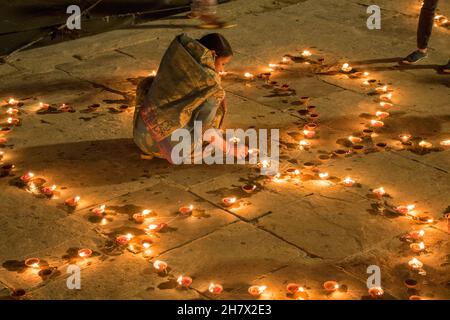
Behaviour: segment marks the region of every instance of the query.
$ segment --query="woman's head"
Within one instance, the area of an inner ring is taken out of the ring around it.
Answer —
[[[216,58],[215,61],[215,67],[217,72],[223,71],[226,64],[232,59],[233,53],[231,46],[227,40],[221,34],[217,33],[212,33],[206,35],[202,37],[199,41],[203,46],[212,51]]]

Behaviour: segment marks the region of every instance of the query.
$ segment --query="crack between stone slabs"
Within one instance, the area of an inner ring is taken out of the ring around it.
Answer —
[[[450,173],[449,172],[445,170],[438,167],[436,167],[432,165],[428,164],[416,159],[410,158],[406,156],[401,155],[399,152],[393,151],[390,153],[393,154],[408,160],[416,162],[422,165],[436,170],[442,172],[446,174]]]
[[[135,60],[137,60],[137,58],[131,54],[125,52],[120,49],[115,49],[114,51],[118,53],[131,58]]]

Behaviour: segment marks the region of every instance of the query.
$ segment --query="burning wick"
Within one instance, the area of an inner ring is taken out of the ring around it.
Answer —
[[[392,99],[393,94],[392,93],[388,93],[388,94],[381,95],[380,98],[382,101],[386,102],[390,102]]]
[[[208,291],[213,294],[218,295],[222,293],[223,289],[222,285],[218,284],[211,283],[209,286]]]
[[[312,130],[304,130],[303,133],[305,137],[305,138],[309,139],[313,138],[316,134],[316,132]]]
[[[191,278],[187,276],[180,276],[177,280],[177,282],[180,286],[185,287],[189,287],[192,283],[193,282],[192,278]]]
[[[374,195],[375,195],[379,198],[383,197],[386,193],[385,189],[382,187],[375,189],[372,191]]]
[[[371,74],[369,72],[365,72],[364,71],[363,76],[367,77]]]
[[[8,101],[8,105],[12,106],[16,106],[19,102],[15,99],[14,98],[10,98]]]
[[[53,187],[43,187],[42,190],[41,190],[44,195],[48,197],[52,197],[54,194],[55,189],[56,191],[56,185],[51,186]]]
[[[417,231],[413,231],[408,234],[408,238],[409,236],[410,238],[415,240],[419,240],[423,238],[425,234],[425,231],[424,230],[421,230]]]
[[[341,71],[345,72],[349,73],[348,72],[352,71],[353,68],[347,63],[344,63],[341,68]]]
[[[423,148],[428,149],[432,147],[432,143],[422,140],[419,144],[420,147]]]
[[[179,213],[183,215],[187,215],[191,214],[194,208],[193,204],[188,207],[182,207],[179,209]]]
[[[415,209],[415,205],[411,204],[412,205],[402,206],[396,207],[395,210],[400,213],[404,215],[408,214],[409,213]]]
[[[25,266],[36,269],[40,268],[40,259],[38,258],[30,258],[26,260],[25,261]]]
[[[334,292],[339,289],[339,284],[335,281],[328,281],[324,283],[323,286],[326,291],[331,293]]]
[[[403,134],[399,136],[400,140],[404,143],[406,143],[411,139],[411,135],[407,134]]]
[[[267,286],[251,286],[248,290],[248,291],[251,296],[258,297],[262,295],[265,291],[267,288]]]
[[[348,187],[352,187],[354,185],[355,181],[349,177],[346,177],[343,181],[342,183],[346,186]]]
[[[134,236],[132,234],[128,233],[127,235],[121,235],[116,238],[116,243],[119,245],[125,245],[129,243]]]
[[[380,102],[380,106],[386,109],[389,109],[393,107],[393,104],[388,102],[382,102],[384,101]]]
[[[300,292],[305,292],[305,288],[300,285],[295,283],[289,283],[286,288],[289,293],[294,294]]]
[[[305,57],[309,57],[313,54],[308,50],[305,50],[302,52],[302,56]]]
[[[152,70],[152,72],[148,75],[151,77],[155,77],[157,75],[157,71],[156,70]]]
[[[151,224],[147,227],[147,231],[151,233],[154,232],[158,232],[165,228],[168,225],[164,223],[160,223],[158,224]]]
[[[291,60],[289,58],[285,56],[285,57],[282,58],[282,62],[285,63],[287,63]]]
[[[35,175],[31,172],[29,172],[27,173],[20,178],[20,179],[22,182],[27,183],[31,181],[34,177]]]
[[[384,290],[380,287],[371,287],[368,291],[369,295],[374,298],[376,298],[380,297],[384,295]]]
[[[416,258],[414,258],[408,262],[409,267],[413,270],[418,270],[422,269],[423,265],[423,263]]]
[[[227,197],[222,200],[223,204],[228,207],[236,203],[237,202],[237,198],[235,197]]]
[[[371,124],[372,127],[376,127],[379,128],[384,126],[384,122],[377,120],[371,120],[370,124]]]
[[[7,120],[7,123],[10,125],[15,125],[19,123],[20,121],[19,119],[11,117],[10,116]]]
[[[65,201],[65,203],[68,207],[72,207],[72,208],[77,206],[81,198],[79,196],[75,196],[75,197],[70,198]]]
[[[362,141],[362,138],[358,137],[350,136],[349,135],[348,140],[354,144],[359,143]]]
[[[425,247],[424,242],[419,242],[421,243],[412,243],[410,246],[411,250],[416,253],[417,253],[421,252],[425,250]]]
[[[303,148],[306,148],[311,146],[312,145],[311,142],[310,142],[306,140],[302,140],[299,142],[300,146],[300,147],[303,151]]]
[[[448,147],[450,146],[450,139],[442,141],[440,143],[441,146]]]
[[[78,256],[81,258],[88,258],[92,255],[93,251],[90,249],[86,248],[84,249],[80,249],[78,252]]]
[[[168,264],[165,262],[160,260],[156,260],[153,264],[154,269],[159,272],[165,272],[167,270]]]
[[[376,111],[376,114],[375,114],[379,119],[383,119],[387,118],[390,114],[388,112],[380,111]]]
[[[388,87],[386,86],[381,86],[383,87],[379,87],[375,88],[375,90],[377,93],[386,92],[388,91]]]
[[[248,72],[247,71],[244,75],[245,78],[249,79],[253,79],[254,77],[254,75]]]
[[[319,176],[321,180],[327,180],[329,178],[329,174],[326,172],[322,173],[319,173]]]
[[[6,113],[10,115],[14,115],[18,113],[19,111],[18,109],[12,108],[8,108],[6,112]]]
[[[370,85],[370,82],[368,80],[364,80],[362,83],[363,85],[368,86]]]

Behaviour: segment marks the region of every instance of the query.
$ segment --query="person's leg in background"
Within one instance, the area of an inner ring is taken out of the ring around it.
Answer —
[[[431,36],[432,30],[434,24],[434,20],[435,14],[439,0],[424,0],[424,3],[421,9],[418,26],[417,35],[417,50],[413,52],[405,58],[402,62],[408,64],[412,64],[417,62],[427,57],[427,52],[429,40]]]
[[[193,0],[191,6],[191,12],[188,16],[191,18],[199,19],[204,22],[199,27],[207,29],[223,28],[230,27],[233,26],[218,19],[217,14],[218,0]]]

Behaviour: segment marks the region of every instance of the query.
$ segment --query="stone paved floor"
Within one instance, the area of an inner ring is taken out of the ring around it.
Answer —
[[[450,77],[436,73],[435,66],[446,63],[450,56],[449,31],[441,27],[434,28],[429,59],[417,66],[398,66],[395,61],[413,49],[419,5],[407,0],[378,0],[383,16],[381,31],[369,31],[365,25],[367,0],[237,0],[221,7],[221,14],[237,23],[238,27],[222,31],[235,48],[236,55],[228,70],[234,73],[224,79],[230,109],[224,125],[231,128],[281,128],[281,170],[291,167],[302,169],[301,182],[265,179],[253,166],[190,166],[172,167],[162,161],[142,161],[131,139],[134,91],[137,82],[157,67],[162,54],[174,36],[182,32],[195,36],[202,34],[193,21],[172,18],[52,46],[21,52],[0,67],[0,99],[14,97],[24,104],[20,109],[21,124],[2,137],[3,165],[13,163],[16,167],[10,175],[0,179],[0,295],[7,298],[12,290],[24,289],[28,299],[209,299],[224,298],[251,299],[246,290],[253,284],[268,286],[261,299],[291,299],[285,288],[291,281],[305,286],[309,299],[361,299],[367,297],[367,266],[379,265],[386,299],[407,299],[413,294],[429,299],[450,299],[450,246],[446,215],[450,210],[449,150],[439,144],[450,137]],[[346,61],[358,70],[371,72],[368,78],[388,85],[393,91],[393,106],[383,128],[362,142],[366,151],[361,154],[349,153],[343,158],[333,157],[326,163],[318,162],[318,156],[332,154],[336,149],[352,150],[347,136],[360,134],[379,109],[378,97],[369,94],[375,85],[363,86],[364,79],[350,79],[347,75],[334,72]],[[133,223],[132,214],[151,208],[156,214],[151,221],[168,223],[168,227],[149,238],[153,243],[147,258],[136,247],[120,248],[114,245],[115,236],[130,233],[145,241],[144,226]],[[303,125],[310,121],[298,99],[308,95],[320,115],[318,135],[308,150],[299,150]],[[49,185],[56,184],[58,194],[53,200],[43,199],[17,186],[17,178],[30,170]],[[282,69],[273,72],[272,80],[289,85],[293,91],[282,91],[260,79],[244,81],[242,75],[248,71],[257,74],[267,71],[267,63],[278,63],[286,53],[293,57]],[[414,230],[424,230],[425,252],[414,253],[403,236]],[[82,290],[67,290],[67,266],[77,264],[81,267]],[[74,113],[38,114],[39,102],[71,105]],[[182,274],[192,277],[194,282],[188,290],[177,289],[176,278]],[[167,261],[170,271],[164,275],[157,274],[151,266],[155,260]],[[333,294],[325,294],[322,285],[327,280],[337,280],[341,288]],[[92,220],[91,209],[106,205],[107,220]],[[241,200],[235,207],[223,208],[220,199],[232,194]],[[81,196],[79,206],[72,213],[63,205],[66,198]],[[406,216],[398,215],[393,207],[413,203],[417,208]],[[208,291],[209,282],[221,283],[225,289],[221,296],[212,296]],[[397,136],[409,132],[413,137],[414,148],[403,147]],[[177,215],[178,207],[193,204],[196,209],[190,218]],[[24,267],[24,260],[33,257],[41,258],[42,270]],[[408,270],[408,263],[414,256],[424,263],[422,272]],[[78,248],[92,248],[94,255],[86,260],[75,257]],[[252,195],[241,192],[241,185],[254,182],[258,187]],[[380,201],[373,196],[372,190],[383,186],[388,194]],[[307,48],[314,54],[306,64],[299,55]],[[353,187],[342,186],[342,179],[348,176],[357,181]],[[416,289],[408,289],[403,282],[411,278],[418,282]],[[373,148],[379,141],[388,143],[386,153]],[[423,139],[432,143],[433,147],[427,150],[416,145]],[[330,178],[324,182],[317,177],[317,172],[329,172]],[[440,12],[450,14],[450,4],[441,2]],[[303,168],[306,162],[315,162],[316,169]],[[7,107],[1,109],[1,120],[5,123]],[[87,107],[97,103],[101,106],[91,113]],[[125,110],[117,110],[122,105],[130,106]],[[52,268],[48,275],[44,266]]]

